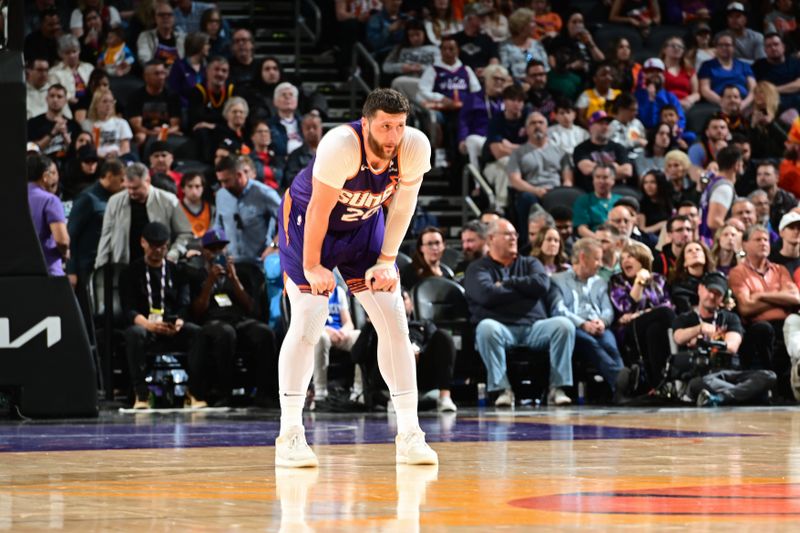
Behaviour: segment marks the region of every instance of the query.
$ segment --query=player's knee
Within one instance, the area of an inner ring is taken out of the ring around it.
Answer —
[[[328,315],[328,308],[326,304],[325,306],[316,306],[312,308],[302,317],[303,323],[303,330],[302,337],[303,341],[313,346],[318,343],[323,331]]]

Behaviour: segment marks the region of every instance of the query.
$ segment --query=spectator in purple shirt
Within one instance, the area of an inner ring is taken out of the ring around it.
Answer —
[[[621,272],[613,275],[609,282],[610,299],[615,312],[615,318],[613,329],[627,367],[638,362],[626,354],[641,354],[648,383],[652,387],[657,386],[661,378],[661,371],[670,353],[667,331],[675,317],[670,300],[665,287],[665,278],[652,271],[653,256],[649,248],[643,244],[632,241],[623,248],[621,256]]]
[[[48,156],[36,155],[28,156],[27,163],[28,195],[29,207],[36,232],[42,247],[49,274],[55,276],[64,276],[63,261],[68,259],[70,243],[63,206],[58,198],[53,193],[58,184],[58,174],[55,163]]]
[[[492,116],[504,112],[502,93],[505,87],[511,83],[511,78],[507,70],[502,65],[489,65],[483,71],[484,89],[477,93],[470,93],[463,101],[463,106],[459,112],[458,128],[459,151],[469,157],[469,162],[473,164],[476,168],[480,168],[479,160],[486,138],[489,121]]]

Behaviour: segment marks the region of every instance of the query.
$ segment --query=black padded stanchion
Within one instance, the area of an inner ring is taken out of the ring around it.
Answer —
[[[26,96],[22,53],[23,35],[23,0],[11,0],[9,10],[9,34],[8,47],[0,51],[0,204],[0,226],[4,232],[4,245],[0,254],[0,387],[15,389],[20,414],[33,417],[76,416],[96,416],[98,411],[95,371],[85,327],[75,297],[66,277],[49,277],[39,242],[35,233],[28,206],[25,158],[26,148]]]

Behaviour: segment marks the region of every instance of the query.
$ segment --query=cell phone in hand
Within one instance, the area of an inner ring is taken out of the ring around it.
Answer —
[[[227,266],[227,257],[223,254],[218,254],[214,259],[214,263],[224,268],[228,267]]]
[[[176,315],[165,315],[162,322],[170,324],[175,324],[177,320],[179,317]]]

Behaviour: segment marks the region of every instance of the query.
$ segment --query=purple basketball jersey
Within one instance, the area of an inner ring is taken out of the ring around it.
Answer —
[[[338,202],[330,214],[328,229],[334,232],[350,231],[356,229],[378,213],[383,205],[389,201],[396,190],[399,170],[396,155],[382,173],[376,174],[372,172],[366,158],[365,141],[360,120],[342,126],[352,128],[359,140],[361,155],[360,168],[353,177],[347,179],[339,196]],[[313,169],[316,157],[294,179],[288,192],[293,207],[304,213],[310,201],[312,191]],[[319,173],[324,173],[326,169],[320,169]]]

